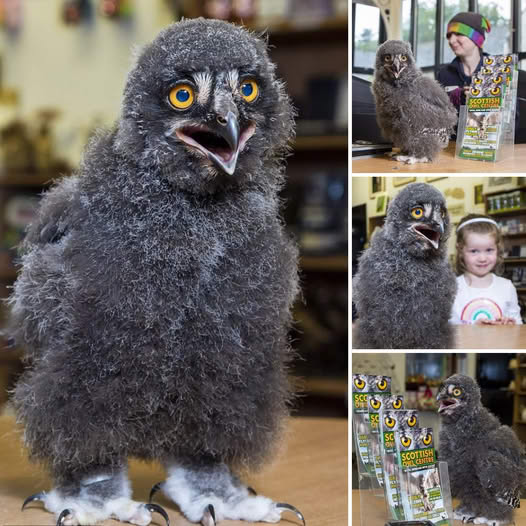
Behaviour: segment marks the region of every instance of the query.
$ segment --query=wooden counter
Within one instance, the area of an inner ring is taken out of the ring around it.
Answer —
[[[384,526],[385,522],[385,516],[386,512],[384,502],[382,498],[371,496],[370,498],[366,496],[368,506],[367,507],[369,513],[367,518],[362,525],[360,519],[360,508],[361,504],[360,499],[360,494],[359,490],[352,490],[352,526]],[[517,526],[526,524],[526,500],[521,498],[521,507],[515,511],[515,523]],[[453,526],[463,526],[462,521],[454,520],[452,522]],[[455,501],[452,506],[455,507]]]
[[[489,326],[471,325],[460,325],[455,327],[456,335],[456,349],[526,349],[526,325]]]
[[[291,418],[285,450],[277,460],[260,474],[248,477],[244,480],[259,493],[279,501],[294,504],[304,515],[308,526],[340,526],[348,524],[347,419]],[[25,497],[42,490],[48,490],[51,486],[50,480],[42,470],[28,463],[12,418],[4,416],[0,418],[0,525],[18,526],[55,525],[54,516],[41,508],[42,504],[37,502],[28,506],[24,512],[19,511]],[[146,500],[153,484],[164,479],[163,471],[158,465],[149,465],[131,460],[129,474],[133,487],[135,500]],[[164,507],[170,516],[171,526],[189,526],[193,524],[184,519],[173,502],[166,500],[160,493],[155,501]],[[293,514],[283,513],[282,525],[302,524]],[[244,521],[224,521],[224,526],[248,526]],[[164,520],[157,514],[153,514],[153,523],[164,526]],[[102,522],[105,526],[115,526],[119,523],[113,519]]]
[[[395,175],[399,173],[499,173],[524,173],[526,166],[526,144],[519,144],[515,145],[513,157],[494,163],[459,159],[455,159],[455,143],[451,141],[447,148],[440,153],[438,159],[432,163],[419,163],[411,165],[392,160],[384,155],[363,159],[356,158],[352,160],[352,173],[382,173]]]

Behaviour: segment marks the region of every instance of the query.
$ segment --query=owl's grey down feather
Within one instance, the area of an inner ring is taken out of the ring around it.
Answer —
[[[359,317],[353,332],[353,347],[385,349],[396,348],[451,348],[453,344],[451,328],[448,323],[456,290],[455,276],[447,261],[447,240],[450,228],[445,199],[438,189],[424,183],[412,183],[404,188],[389,205],[384,227],[373,235],[369,247],[359,258],[357,275],[353,278],[353,297]],[[422,209],[422,216],[418,218],[412,216],[412,209]]]
[[[444,89],[434,80],[425,76],[417,66],[408,43],[396,40],[388,40],[379,47],[376,54],[375,71],[372,89],[376,103],[377,121],[384,137],[402,151],[394,159],[411,164],[417,162],[427,162],[435,160],[439,152],[446,147],[457,122],[457,113]]]
[[[89,143],[77,174],[59,181],[43,198],[37,219],[30,226],[21,251],[21,270],[10,299],[12,336],[25,349],[28,368],[16,386],[13,399],[19,422],[25,426],[25,441],[32,460],[43,462],[51,471],[56,488],[37,497],[57,516],[67,507],[66,524],[91,524],[111,516],[144,526],[152,520],[149,506],[133,501],[126,473],[127,457],[160,461],[169,474],[160,489],[176,503],[189,520],[209,525],[224,518],[277,522],[286,506],[250,492],[230,470],[261,467],[280,439],[291,398],[286,368],[292,356],[288,340],[292,304],[298,292],[297,251],[281,221],[279,192],[284,183],[284,160],[293,131],[293,108],[268,56],[265,41],[237,26],[220,21],[193,19],[168,26],[143,50],[128,77],[120,117],[112,131],[101,132]],[[170,100],[171,89],[185,83],[180,102],[187,103],[193,90],[194,102],[187,109],[177,109]]]
[[[520,488],[526,484],[526,463],[523,446],[511,428],[500,423],[497,417],[482,405],[479,385],[471,378],[461,374],[455,374],[447,379],[439,389],[437,397],[441,422],[439,460],[447,462],[452,496],[460,500],[460,505],[455,511],[455,518],[467,522],[499,526],[513,522],[513,509],[518,506],[520,498]]]

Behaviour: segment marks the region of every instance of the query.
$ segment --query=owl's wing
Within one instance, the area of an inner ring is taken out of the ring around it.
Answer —
[[[457,116],[455,108],[451,103],[448,96],[442,87],[432,79],[424,76],[419,76],[415,82],[415,87],[418,95],[425,106],[425,115],[422,115],[421,121],[423,125],[440,127],[444,127],[451,130],[455,125],[457,120]]]
[[[516,502],[516,496],[523,479],[523,462],[520,447],[512,430],[506,426],[502,426],[485,436],[484,445],[488,450],[481,451],[475,462],[475,473],[481,485],[495,494],[499,501],[513,507]]]
[[[35,247],[59,242],[68,232],[79,214],[80,208],[77,203],[78,195],[77,189],[78,185],[78,177],[66,177],[61,180],[44,195],[43,199],[36,218],[28,227],[24,241],[21,247],[21,251],[25,252]]]

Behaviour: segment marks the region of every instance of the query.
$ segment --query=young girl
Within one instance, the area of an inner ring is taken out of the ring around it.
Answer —
[[[454,303],[450,322],[458,324],[466,323],[497,324],[522,324],[516,289],[510,280],[497,276],[493,272],[499,273],[503,265],[503,245],[500,232],[497,224],[493,219],[482,215],[471,214],[463,217],[457,228],[456,260],[457,282],[457,293]]]

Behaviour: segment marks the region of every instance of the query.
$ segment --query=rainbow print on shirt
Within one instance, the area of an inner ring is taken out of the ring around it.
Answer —
[[[460,318],[463,323],[475,323],[480,320],[495,320],[503,317],[502,311],[498,304],[488,298],[476,298],[465,305],[462,311]]]

